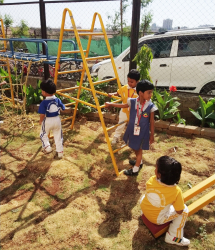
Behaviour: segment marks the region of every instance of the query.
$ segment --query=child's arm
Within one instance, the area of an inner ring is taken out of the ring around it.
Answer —
[[[115,96],[119,96],[118,92],[113,92],[115,93],[108,93],[108,97]]]
[[[150,115],[150,138],[149,141],[151,145],[154,141],[154,112],[151,112]]]
[[[39,124],[41,125],[45,117],[45,114],[40,114],[40,119]]]
[[[130,106],[127,104],[120,104],[116,103],[106,102],[105,105],[105,107],[109,108],[112,107],[123,108],[127,108]]]

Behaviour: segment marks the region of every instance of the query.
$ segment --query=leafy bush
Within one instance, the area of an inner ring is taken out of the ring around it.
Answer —
[[[39,80],[38,80],[36,89],[34,89],[30,84],[27,88],[24,84],[23,87],[23,92],[26,93],[26,106],[28,106],[32,104],[39,104],[43,99],[42,94],[42,90],[40,88],[41,81]]]
[[[207,103],[203,100],[201,96],[199,96],[199,102],[200,106],[195,112],[193,109],[189,108],[190,112],[199,120],[201,121],[201,127],[204,127],[206,123],[210,128],[215,128],[215,98],[210,98]]]
[[[177,117],[177,113],[179,112],[178,106],[181,104],[177,101],[178,99],[178,97],[172,97],[170,92],[168,92],[165,90],[161,92],[160,92],[155,89],[153,93],[153,101],[157,107],[158,108],[159,116],[156,115],[156,119],[157,118],[161,120],[166,120],[175,117],[175,116],[179,119],[178,122],[178,123],[183,122],[179,120],[181,119],[179,116]]]

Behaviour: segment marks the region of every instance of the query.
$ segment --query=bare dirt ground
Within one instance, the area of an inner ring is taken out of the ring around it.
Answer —
[[[1,127],[1,173],[0,177],[1,187],[1,249],[14,250],[36,249],[40,250],[95,249],[140,250],[151,249],[181,249],[181,247],[169,245],[164,242],[164,235],[155,240],[141,220],[140,213],[139,199],[145,190],[145,183],[154,173],[156,159],[163,155],[172,156],[182,163],[183,170],[179,186],[185,191],[189,189],[189,185],[194,186],[214,173],[214,142],[200,138],[187,138],[171,136],[166,134],[156,133],[153,149],[143,153],[144,163],[143,168],[137,177],[128,177],[124,175],[116,177],[100,122],[88,122],[84,117],[76,121],[74,129],[64,134],[64,158],[60,160],[56,158],[54,152],[48,155],[44,155],[41,150],[41,143],[39,137],[40,126],[38,122],[39,118],[37,114],[31,114],[35,127],[28,129],[21,127],[15,131],[6,119]],[[214,249],[214,204],[211,203],[192,216],[189,217],[185,227],[185,236],[191,240],[190,246],[184,249]],[[128,148],[124,148],[116,156],[119,171],[129,167],[128,159],[134,159],[134,153]],[[213,186],[187,203],[188,205],[199,197],[212,189]],[[55,149],[53,140],[50,141]]]

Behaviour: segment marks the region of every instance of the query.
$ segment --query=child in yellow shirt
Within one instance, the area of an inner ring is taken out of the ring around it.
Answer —
[[[175,244],[181,246],[188,246],[191,242],[183,236],[183,231],[188,214],[188,209],[184,202],[184,201],[181,189],[177,185],[180,179],[182,168],[180,163],[174,159],[168,156],[163,156],[158,159],[156,163],[155,176],[153,176],[147,181],[146,186],[146,193],[142,198],[140,203],[141,209],[146,218],[151,222],[158,225],[164,224],[169,221],[173,221],[172,222],[165,237],[165,242],[171,244]]]
[[[136,85],[140,78],[140,74],[138,70],[133,69],[127,74],[128,84],[123,86],[122,85],[121,92],[118,88],[117,92],[108,94],[109,97],[114,96],[119,96],[124,97],[123,103],[126,104],[127,104],[127,99],[130,98],[135,98],[138,96],[136,92]],[[123,130],[125,128],[126,124],[126,123],[121,124],[123,125],[118,126],[115,132],[114,137],[111,143],[114,144],[118,143]],[[119,122],[117,123],[120,123],[128,119],[126,112],[126,108],[122,108],[120,111],[119,116]]]

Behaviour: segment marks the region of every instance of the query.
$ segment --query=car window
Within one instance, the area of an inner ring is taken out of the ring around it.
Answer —
[[[144,44],[145,44],[152,49],[153,59],[158,58],[163,58],[170,57],[171,48],[172,46],[173,38],[164,38],[160,39],[153,39],[144,41],[140,43],[139,42],[138,48],[138,52]],[[123,59],[122,61],[129,61],[130,59],[130,53],[128,53]]]
[[[192,37],[183,37],[179,38],[178,53],[177,57],[190,56],[210,55],[214,55],[215,53],[215,37],[205,36],[206,37],[200,36],[194,36]]]

